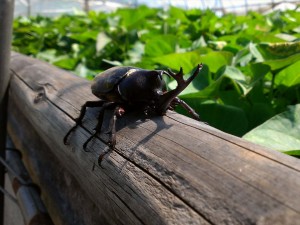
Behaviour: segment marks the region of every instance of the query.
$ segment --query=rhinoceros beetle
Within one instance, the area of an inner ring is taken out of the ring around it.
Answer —
[[[147,115],[149,114],[164,115],[168,109],[173,110],[178,105],[182,105],[191,115],[194,119],[199,120],[199,115],[186,103],[178,98],[177,95],[184,90],[197,75],[202,68],[202,64],[199,64],[191,76],[185,81],[183,77],[183,70],[181,66],[179,73],[175,74],[170,70],[146,70],[138,68],[126,66],[121,66],[113,67],[97,75],[93,81],[91,87],[92,93],[100,99],[99,101],[88,101],[82,106],[79,117],[75,119],[76,124],[68,132],[64,138],[64,144],[68,144],[68,136],[75,130],[77,126],[81,125],[87,107],[101,107],[98,117],[98,122],[95,128],[95,132],[89,137],[83,145],[83,149],[86,150],[87,144],[101,131],[104,115],[104,111],[108,108],[113,108],[114,112],[110,121],[109,142],[109,151],[104,152],[99,156],[98,163],[100,166],[104,155],[114,148],[116,141],[116,134],[115,125],[117,118],[122,116],[128,109],[136,109],[141,110]],[[173,90],[167,91],[166,85],[162,77],[164,74],[175,79],[177,82],[177,87]]]

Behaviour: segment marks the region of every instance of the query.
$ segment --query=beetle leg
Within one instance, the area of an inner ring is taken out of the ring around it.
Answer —
[[[116,127],[117,113],[119,107],[117,107],[114,112],[114,114],[111,120],[110,121],[110,125],[109,140],[108,144],[111,149],[113,149],[115,147],[116,141]]]
[[[68,137],[78,126],[82,124],[82,120],[84,117],[86,110],[87,107],[99,107],[103,105],[105,101],[101,100],[99,101],[87,101],[81,108],[79,117],[75,119],[75,126],[74,126],[68,131],[63,140],[64,144],[67,145],[68,143]]]
[[[86,151],[87,144],[101,131],[101,128],[103,123],[104,113],[106,109],[114,104],[115,103],[109,102],[105,103],[104,103],[99,112],[98,117],[98,122],[95,128],[94,127],[95,132],[87,139],[83,145],[83,149]]]
[[[122,116],[125,112],[125,110],[121,107],[117,106],[114,110],[113,116],[110,121],[109,128],[110,126],[109,133],[109,142],[108,140],[109,149],[106,151],[100,154],[98,158],[98,163],[100,167],[101,165],[101,163],[105,155],[109,153],[109,152],[113,150],[116,144],[116,124],[117,118]]]
[[[120,117],[125,113],[125,109],[122,107],[116,106],[118,107],[115,107],[113,115],[117,115],[115,116]],[[110,134],[112,129],[113,124],[112,119],[113,121],[113,117],[112,117],[109,124],[108,130],[105,132],[103,133],[108,134]]]
[[[172,104],[170,104],[172,108],[173,108],[178,105],[180,105],[187,110],[189,114],[191,114],[192,117],[197,120],[200,120],[200,118],[198,114],[196,113],[194,109],[190,107],[187,103],[177,97],[175,97],[171,103]]]

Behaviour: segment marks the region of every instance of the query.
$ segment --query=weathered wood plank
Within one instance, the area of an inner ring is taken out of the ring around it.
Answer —
[[[60,171],[65,170],[78,185],[74,191],[84,192],[99,211],[108,224],[255,224],[267,224],[274,221],[278,223],[293,224],[300,219],[300,198],[299,194],[300,180],[300,167],[297,159],[261,147],[224,133],[204,124],[171,112],[167,116],[141,120],[141,115],[129,114],[117,122],[117,147],[103,162],[104,169],[97,166],[92,170],[99,153],[107,149],[106,143],[107,137],[103,134],[88,145],[89,152],[82,151],[82,145],[95,126],[98,110],[89,109],[82,125],[70,137],[70,146],[63,146],[62,139],[69,128],[73,125],[82,104],[88,100],[97,100],[92,95],[87,81],[41,62],[18,54],[13,54],[11,70],[14,75],[11,86],[10,98],[11,122],[10,131],[16,142],[22,132],[15,132],[20,112],[28,122],[28,126],[32,127],[51,156],[56,159]],[[37,181],[43,185],[39,172],[32,169]],[[103,130],[108,129],[106,123]],[[83,217],[89,217],[87,212]],[[25,146],[23,142],[18,146]]]

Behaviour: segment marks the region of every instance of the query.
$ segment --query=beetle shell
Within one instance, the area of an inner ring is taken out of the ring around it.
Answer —
[[[92,92],[93,94],[99,98],[107,101],[116,102],[121,102],[122,100],[122,96],[115,90],[120,82],[132,72],[141,70],[141,69],[133,67],[129,67],[117,66],[118,67],[113,67],[97,75],[93,81],[91,86]]]
[[[91,88],[94,95],[101,99],[112,102],[124,103],[125,102],[128,104],[143,103],[150,102],[157,99],[158,94],[165,90],[165,83],[162,78],[163,71],[159,70],[146,70],[138,68],[132,67],[124,67],[120,66],[118,67],[114,67],[103,72],[96,76],[92,84]]]
[[[91,86],[92,92],[96,96],[105,94],[113,90],[113,89],[123,78],[127,76],[128,71],[132,69],[137,69],[139,68],[130,67],[126,67],[116,66],[118,67],[113,67],[109,69],[104,71],[96,76]]]

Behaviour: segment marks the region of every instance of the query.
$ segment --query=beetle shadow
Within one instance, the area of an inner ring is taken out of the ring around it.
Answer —
[[[143,129],[149,130],[149,135],[148,135],[141,139],[137,142],[131,147],[130,148],[130,154],[125,157],[129,159],[120,167],[119,171],[120,173],[127,164],[129,162],[134,160],[131,160],[133,156],[139,148],[140,146],[144,145],[148,142],[163,129],[169,129],[172,125],[167,124],[165,121],[164,116],[159,116],[155,115],[151,116],[146,116],[143,112],[135,111],[131,111],[133,112],[129,112],[125,115],[117,120],[116,125],[116,141],[118,145],[118,138],[118,131],[119,131],[125,128],[125,127],[131,129],[131,130],[136,129],[139,127],[143,127]],[[151,130],[142,125],[150,121],[148,120],[150,120],[155,123],[155,130],[151,129]],[[104,129],[108,129],[108,124],[104,124]],[[107,155],[104,160],[108,160],[110,154],[107,154]],[[112,116],[112,112],[108,112],[108,116]],[[110,119],[105,119],[106,123]],[[121,148],[122,146],[119,145]],[[116,151],[115,148],[114,151]]]

